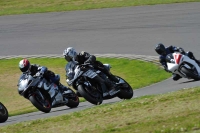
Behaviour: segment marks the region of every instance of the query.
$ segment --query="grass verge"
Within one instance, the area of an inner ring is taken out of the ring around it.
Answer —
[[[147,62],[142,61],[125,59],[103,58],[99,58],[100,61],[111,64],[112,68],[111,71],[112,73],[121,77],[125,79],[131,85],[133,89],[137,89],[141,87],[147,86],[154,83],[161,81],[169,77],[171,75],[169,74],[164,71],[158,66],[154,64]],[[32,112],[37,110],[28,100],[18,94],[17,85],[18,79],[21,74],[21,73],[18,67],[18,62],[22,59],[10,59],[8,60],[0,60],[0,64],[1,68],[0,73],[0,101],[8,108],[9,114],[10,116],[22,114]],[[56,73],[60,74],[61,78],[61,83],[65,85],[67,85],[65,81],[65,66],[66,62],[64,59],[60,58],[31,58],[33,59],[29,59],[32,64],[36,63],[48,67],[48,69],[53,71]],[[85,99],[81,99],[82,101]]]
[[[122,7],[137,6],[146,5],[165,4],[177,3],[192,2],[200,2],[200,0],[41,0],[36,0],[32,1],[26,0],[13,0],[15,1],[9,0],[0,0],[0,15],[4,15],[23,14],[37,13],[52,12],[70,11],[77,10],[81,10],[98,9],[105,8]]]
[[[0,128],[0,132],[13,133],[13,132],[18,133],[24,132],[29,133],[35,132],[46,133],[44,132],[52,133],[57,132],[62,133],[66,132],[73,133],[77,132],[84,133],[149,133],[166,133],[191,132],[200,133],[200,109],[199,111],[200,102],[199,98],[200,92],[200,87],[194,88],[181,90],[176,92],[166,94],[151,96],[145,96],[138,98],[127,100],[113,104],[105,104],[101,105],[88,109],[82,111],[60,116],[42,119],[26,122],[22,122],[17,124],[1,127]]]

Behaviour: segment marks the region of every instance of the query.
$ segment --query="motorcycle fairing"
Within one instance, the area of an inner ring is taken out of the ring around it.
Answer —
[[[88,70],[82,75],[88,77],[92,79],[96,76],[98,75],[93,71],[89,69],[90,70]]]
[[[180,60],[182,56],[181,54],[174,54],[174,58],[177,65],[178,64],[180,63]]]
[[[52,98],[57,94],[56,90],[58,90],[58,86],[53,83],[49,83],[44,79],[42,79],[38,84],[37,88],[38,86],[38,88],[42,88],[48,92],[51,98]]]

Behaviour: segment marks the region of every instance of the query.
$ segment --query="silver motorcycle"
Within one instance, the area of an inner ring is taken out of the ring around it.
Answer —
[[[113,82],[116,86],[117,87],[117,91],[114,92],[105,97],[103,97],[103,92],[98,82],[97,82],[93,79],[97,74],[103,78],[108,78],[104,73],[98,70],[95,70],[91,65],[87,64],[78,65],[77,62],[71,61],[70,63],[69,61],[66,67],[67,77],[68,77],[66,81],[67,81],[68,85],[73,87],[77,92],[79,94],[83,97],[88,101],[93,104],[97,105],[102,103],[104,101],[102,100],[110,99],[115,97],[119,97],[121,99],[131,99],[133,96],[133,90],[131,86],[122,78],[118,76],[116,76],[119,80],[118,84]],[[108,70],[110,69],[110,65],[108,64],[103,64]],[[107,88],[108,90],[110,89],[108,88]]]
[[[33,76],[29,74],[22,74],[22,75],[19,80],[18,85],[18,91],[20,95],[27,99],[39,110],[46,113],[50,112],[53,107],[63,106],[65,105],[71,108],[77,107],[79,104],[79,99],[78,97],[72,89],[71,91],[71,88],[69,93],[62,94],[57,85],[52,82],[47,81],[46,79],[41,76],[36,76],[41,74],[37,74]]]

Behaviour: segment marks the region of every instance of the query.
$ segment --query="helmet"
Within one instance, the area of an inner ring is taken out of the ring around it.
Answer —
[[[77,57],[77,53],[73,47],[69,47],[63,51],[63,54],[65,58],[68,62],[71,61],[75,61],[76,57]]]
[[[22,72],[28,72],[30,69],[30,65],[31,67],[30,62],[26,59],[24,59],[19,62],[19,67]]]
[[[166,54],[166,50],[164,45],[162,43],[158,43],[160,44],[157,44],[155,50],[159,55],[163,55]]]

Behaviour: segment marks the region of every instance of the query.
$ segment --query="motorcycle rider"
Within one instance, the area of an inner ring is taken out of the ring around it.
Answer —
[[[59,82],[60,80],[60,76],[49,70],[48,69],[47,67],[38,65],[39,64],[30,64],[30,61],[27,59],[24,59],[20,60],[19,64],[19,68],[23,74],[27,73],[31,73],[29,74],[33,76],[35,75],[39,72],[40,75],[44,77],[47,81],[55,83],[58,87],[62,94],[66,94],[71,92],[71,90],[64,86]]]
[[[170,72],[167,67],[166,60],[166,56],[171,53],[178,52],[180,52],[182,54],[187,55],[187,56],[195,61],[196,61],[197,64],[200,65],[200,62],[196,59],[191,51],[185,52],[183,48],[179,47],[171,46],[173,45],[166,47],[161,43],[160,43],[156,45],[155,50],[160,56],[159,59],[159,61],[164,68],[164,69],[166,72]],[[174,82],[175,81],[176,81],[180,79],[181,77],[180,75],[176,74],[172,74]]]
[[[118,79],[113,75],[105,68],[101,62],[97,61],[96,62],[96,57],[94,55],[90,55],[90,54],[84,51],[83,51],[79,53],[77,53],[73,47],[69,47],[63,51],[63,55],[65,58],[67,62],[74,61],[75,61],[79,64],[88,64],[88,63],[94,67],[96,69],[100,70],[106,74],[110,79],[116,82],[118,82]],[[94,79],[95,80],[99,83],[100,83],[103,93],[103,97],[107,96],[108,94],[108,93],[110,94],[117,90],[116,89],[113,83],[112,83],[108,80],[105,78],[106,79],[101,78],[98,74]],[[106,85],[109,87],[110,91],[108,92]]]

